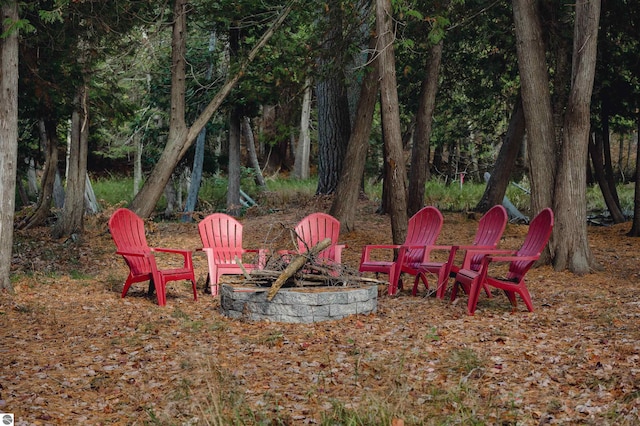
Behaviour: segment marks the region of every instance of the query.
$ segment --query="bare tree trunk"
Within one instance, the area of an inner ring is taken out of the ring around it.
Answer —
[[[135,197],[139,191],[140,185],[142,181],[142,156],[143,146],[140,135],[136,133],[133,138],[135,149],[134,155],[133,186],[133,196]]]
[[[609,126],[609,106],[608,95],[604,95],[601,105],[602,140],[602,150],[604,157],[603,161],[604,163],[604,171],[605,181],[616,205],[620,211],[620,214],[623,216],[620,206],[620,201],[618,196],[611,155],[611,146]]]
[[[430,142],[433,115],[438,87],[438,78],[442,54],[443,42],[441,41],[431,48],[427,68],[427,74],[422,84],[416,120],[416,128],[414,136],[411,159],[411,165],[409,177],[408,204],[408,216],[412,216],[424,206],[424,190],[426,182],[429,178]]]
[[[226,205],[227,213],[234,216],[238,215],[241,209],[240,196],[240,180],[241,176],[240,151],[241,113],[237,107],[232,109],[229,120],[229,145],[228,168],[228,179]]]
[[[576,3],[574,30],[571,91],[565,115],[564,136],[556,183],[554,208],[556,220],[555,224],[556,234],[553,242],[554,258],[554,268],[559,271],[567,269],[578,274],[586,274],[597,264],[591,251],[587,235],[586,212],[586,180],[585,167],[588,157],[588,141],[590,129],[590,109],[595,71],[598,27],[600,12],[600,0],[588,0]]]
[[[501,204],[507,189],[511,175],[515,166],[516,160],[521,149],[525,131],[525,125],[524,114],[522,106],[522,97],[518,95],[509,121],[509,125],[489,180],[482,197],[475,209],[480,212],[485,212],[495,205]]]
[[[378,91],[378,84],[377,59],[373,59],[363,79],[353,128],[345,157],[345,164],[349,165],[343,169],[330,210],[330,214],[338,219],[345,231],[353,231],[355,227],[356,208],[365,166],[367,152]]]
[[[259,187],[264,188],[266,187],[266,183],[259,163],[256,149],[254,136],[249,117],[244,117],[242,124],[242,134],[244,134],[246,143],[248,156],[253,169],[254,169],[255,177],[256,182]]]
[[[544,46],[542,29],[539,16],[538,6],[539,2],[532,0],[513,0],[513,9],[517,47],[518,64],[521,81],[522,100],[525,118],[528,141],[527,145],[530,164],[529,170],[531,179],[531,202],[532,214],[536,214],[541,209],[552,206],[556,172],[556,158],[555,133]]]
[[[603,135],[597,136],[590,135],[589,140],[589,152],[593,166],[595,178],[601,190],[603,197],[614,223],[623,223],[625,219],[616,197],[612,191],[606,179],[606,174],[604,165],[603,150]]]
[[[376,0],[376,26],[378,37],[377,50],[379,54],[378,61],[378,70],[380,81],[381,102],[384,142],[386,149],[386,155],[384,160],[388,167],[385,177],[385,185],[389,185],[389,195],[394,199],[388,206],[391,218],[392,238],[394,244],[400,244],[406,239],[407,225],[407,183],[400,126],[394,49],[393,45],[394,39],[390,0]]]
[[[513,0],[513,10],[519,73],[520,73],[523,109],[526,123],[527,143],[527,156],[529,163],[529,173],[531,185],[531,210],[532,217],[544,208],[553,206],[557,161],[555,130],[553,113],[547,71],[546,56],[537,0]],[[551,262],[553,244],[549,243],[540,257],[538,262],[542,264]],[[555,228],[551,237],[552,242],[557,232]]]
[[[0,248],[0,289],[12,293],[14,292],[10,277],[13,241],[13,224],[15,208],[15,189],[17,169],[18,135],[18,33],[14,26],[18,19],[18,1],[3,1],[0,6],[0,27],[3,35],[0,39],[0,124],[0,178]]]
[[[329,0],[325,6],[328,32],[324,35],[323,45],[320,52],[319,65],[320,72],[322,77],[317,81],[316,88],[318,119],[318,181],[317,194],[331,194],[335,192],[342,169],[344,157],[350,136],[351,128],[349,112],[348,92],[346,83],[343,59],[343,52],[344,46],[342,34],[343,26],[343,10],[339,0]]]
[[[71,137],[68,157],[65,198],[62,211],[52,231],[53,238],[82,234],[85,209],[84,201],[87,165],[89,125],[87,94],[88,86],[84,84],[79,87],[74,102],[74,110],[72,114],[70,133]]]
[[[41,119],[39,122],[39,129],[41,144],[45,149],[45,166],[41,183],[41,190],[37,205],[31,215],[24,219],[18,226],[19,229],[28,229],[42,225],[51,213],[51,207],[54,194],[54,187],[57,174],[58,160],[58,141],[56,133],[56,122]]]
[[[308,76],[305,83],[305,90],[302,104],[300,126],[300,134],[295,156],[294,169],[294,176],[299,179],[309,179],[309,173],[310,139],[310,130],[311,100],[312,91],[311,80]]]
[[[632,227],[627,235],[631,237],[640,237],[640,139],[636,145],[636,155],[635,178],[634,203],[634,215],[632,223]],[[639,137],[640,135],[640,113],[637,113],[636,118],[636,124]]]

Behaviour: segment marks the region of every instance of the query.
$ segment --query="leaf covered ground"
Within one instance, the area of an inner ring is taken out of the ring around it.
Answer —
[[[110,210],[88,219],[81,242],[51,240],[48,228],[16,233],[14,244],[15,295],[0,294],[0,412],[15,413],[17,425],[266,424],[341,424],[327,419],[345,419],[345,413],[355,413],[361,424],[384,424],[384,419],[402,419],[405,424],[640,425],[640,302],[638,288],[640,240],[624,236],[630,224],[589,228],[590,244],[601,269],[583,277],[542,267],[529,271],[528,281],[536,312],[528,313],[522,304],[514,314],[502,293],[491,299],[482,296],[475,317],[466,316],[466,295],[453,303],[436,299],[423,290],[417,298],[410,295],[411,279],[406,276],[404,288],[396,298],[380,294],[377,314],[311,324],[289,324],[232,320],[220,315],[219,301],[202,291],[207,267],[203,256],[195,255],[200,300],[194,303],[188,283],[169,283],[165,308],[146,296],[146,285],[135,285],[124,300],[119,295],[128,270],[116,254],[106,226]],[[255,209],[243,217],[245,247],[293,248],[287,231],[305,214],[328,209],[324,201],[268,212]],[[345,264],[357,269],[362,246],[392,241],[388,217],[375,214],[375,204],[361,202],[355,231],[343,234]],[[148,222],[150,245],[196,249],[199,244],[196,223]],[[445,212],[445,223],[438,242],[444,244],[471,242],[478,216]],[[501,246],[516,249],[527,231],[526,225],[508,224]]]

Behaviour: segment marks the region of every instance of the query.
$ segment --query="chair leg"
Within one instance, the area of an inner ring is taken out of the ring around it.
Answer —
[[[400,277],[400,273],[399,269],[396,264],[395,264],[391,266],[389,273],[389,287],[388,294],[391,295],[395,295],[398,289],[398,281]]]
[[[414,280],[414,284],[412,292],[412,295],[415,296],[417,295],[417,291],[419,286],[419,282],[422,281],[427,291],[429,290],[429,285],[427,275],[428,274],[424,271],[419,271],[416,275]]]
[[[443,300],[447,289],[447,285],[449,277],[448,269],[446,266],[440,268],[438,276],[438,281],[436,293],[436,297]]]
[[[159,279],[157,284],[155,284],[158,303],[159,306],[166,306],[166,284],[163,279]]]
[[[197,289],[195,277],[191,280],[194,297],[194,301],[197,301]]]
[[[132,284],[133,280],[132,274],[130,273],[123,287],[122,294],[121,292],[121,296],[123,299],[126,295],[129,289]]]
[[[468,315],[474,315],[481,290],[481,287],[483,287],[482,282],[481,284],[477,278],[470,285],[467,311]]]

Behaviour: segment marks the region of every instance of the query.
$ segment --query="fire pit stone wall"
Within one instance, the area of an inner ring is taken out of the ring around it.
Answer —
[[[300,323],[311,323],[315,322],[340,319],[350,315],[374,313],[377,309],[377,286],[345,287],[301,288],[281,288],[270,302],[266,298],[269,288],[247,287],[240,287],[227,284],[222,284],[221,289],[221,309],[223,314],[231,318],[255,320],[267,320],[275,322]]]

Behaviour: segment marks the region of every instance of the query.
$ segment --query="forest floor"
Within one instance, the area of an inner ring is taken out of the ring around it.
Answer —
[[[371,419],[400,418],[405,424],[596,425],[640,425],[640,300],[638,296],[640,240],[624,236],[631,224],[588,228],[590,245],[601,269],[582,277],[544,267],[531,270],[527,278],[536,312],[528,313],[522,303],[513,314],[505,296],[496,292],[491,300],[482,294],[475,316],[466,316],[466,295],[452,303],[422,293],[412,298],[410,277],[405,277],[404,290],[392,298],[381,292],[376,313],[311,324],[237,321],[221,315],[219,300],[203,292],[207,261],[200,255],[194,255],[200,298],[195,303],[188,282],[168,283],[166,308],[146,296],[146,284],[135,284],[124,299],[119,296],[128,270],[114,248],[106,227],[112,209],[88,218],[81,242],[51,240],[48,228],[15,233],[13,266],[15,295],[0,294],[0,412],[15,414],[17,425],[263,424],[334,424],[326,420],[358,412],[360,424],[380,424]],[[246,249],[276,245],[281,249],[293,248],[288,232],[307,213],[328,210],[326,199],[269,212],[254,207],[242,219]],[[345,264],[356,269],[363,245],[391,242],[389,218],[375,214],[376,204],[361,201],[355,231],[343,234]],[[150,246],[193,248],[200,246],[196,223],[148,222]],[[439,244],[471,242],[477,225],[478,216],[446,212]],[[527,225],[508,224],[501,246],[517,249],[527,231]]]

